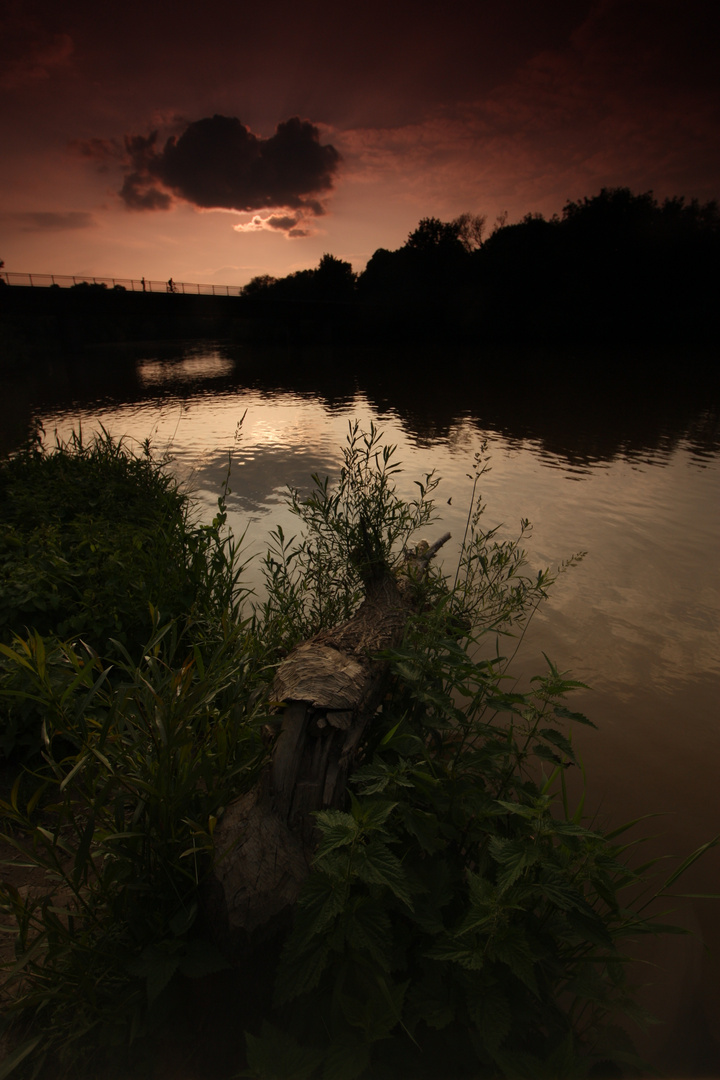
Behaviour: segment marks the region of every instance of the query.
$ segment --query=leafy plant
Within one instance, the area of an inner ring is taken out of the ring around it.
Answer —
[[[103,431],[87,443],[79,433],[47,452],[38,436],[24,451],[0,464],[0,644],[4,643],[0,665],[1,732],[0,753],[8,757],[17,752],[27,756],[39,750],[43,719],[27,681],[28,666],[14,661],[7,650],[13,635],[26,635],[42,665],[43,650],[53,657],[62,641],[83,640],[101,655],[122,655],[125,649],[137,660],[158,620],[190,620],[196,627],[220,624],[224,612],[232,618],[244,595],[239,583],[243,570],[235,540],[225,534],[227,483],[218,501],[218,513],[209,525],[195,524],[190,500],[146,444],[139,455]],[[48,666],[48,677],[59,680],[58,693],[69,668],[61,663]]]
[[[0,803],[7,839],[46,877],[46,890],[26,897],[7,883],[2,889],[4,906],[17,921],[16,959],[5,988],[6,1012],[23,1026],[42,1024],[42,1039],[33,1056],[36,1064],[50,1053],[62,1065],[77,1064],[86,1055],[133,1042],[162,1007],[164,993],[175,974],[201,975],[225,965],[210,941],[195,932],[199,885],[210,862],[214,824],[233,795],[251,786],[266,755],[259,731],[262,720],[255,656],[246,646],[250,623],[241,620],[211,649],[185,641],[174,623],[157,626],[139,663],[117,644],[118,658],[111,669],[87,646],[58,645],[49,658],[39,636],[4,648],[5,656],[29,671],[44,715],[44,763],[18,776],[9,798]],[[57,666],[64,669],[61,681],[51,674]]]
[[[367,433],[355,422],[350,424],[338,483],[332,486],[328,477],[313,476],[313,491],[304,499],[297,490],[290,490],[288,505],[301,522],[300,536],[286,537],[280,525],[270,533],[270,545],[263,566],[268,595],[261,612],[263,632],[287,647],[349,617],[361,602],[366,584],[390,569],[399,570],[411,539],[433,519],[433,504],[430,497],[439,482],[432,472],[416,483],[419,491],[415,500],[400,498],[393,481],[402,467],[396,460],[396,448],[382,444],[382,435],[372,423]]]
[[[613,1024],[619,1015],[638,1015],[626,977],[630,957],[623,947],[629,935],[674,931],[648,914],[677,876],[652,889],[648,866],[638,871],[629,868],[623,828],[606,835],[583,821],[583,804],[570,808],[564,773],[581,768],[572,746],[572,727],[592,723],[564,701],[579,686],[549,662],[525,694],[506,687],[509,659],[500,653],[500,640],[520,637],[553,580],[550,571],[528,576],[522,542],[530,527],[524,520],[517,540],[499,540],[498,529],[483,530],[484,506],[477,487],[487,465],[481,451],[473,468],[473,501],[454,578],[431,577],[402,646],[390,654],[393,676],[389,691],[370,728],[360,767],[352,774],[349,808],[316,813],[318,841],[312,873],[301,895],[276,978],[275,1013],[261,1032],[248,1034],[249,1073],[254,1078],[296,1075],[333,1080],[378,1077],[571,1077],[641,1067],[623,1030]],[[304,525],[303,542],[289,551],[297,583],[310,565],[319,579],[332,580],[326,533],[342,537],[346,562],[363,524],[359,512],[337,522],[343,478],[336,489],[318,481],[312,499],[292,503]],[[433,513],[423,485],[419,505],[399,509],[388,499],[391,526]],[[296,594],[285,588],[274,591],[275,617],[296,618]],[[366,465],[376,450],[373,431],[359,447],[352,428],[348,449]],[[356,601],[355,577],[338,578],[349,612]],[[388,566],[402,551],[388,544],[373,549]],[[582,557],[581,552],[560,566],[562,571]],[[282,577],[270,574],[271,592]],[[386,470],[393,449],[380,458]],[[689,866],[710,844],[688,858]]]
[[[213,584],[217,584],[219,526],[225,522],[223,498],[218,517],[210,526],[196,526],[190,501],[161,461],[154,459],[147,441],[138,455],[121,440],[115,440],[103,430],[87,443],[79,432],[47,451],[39,433],[25,450],[0,463],[0,631],[3,640],[26,627],[63,638],[87,637],[102,651],[111,637],[137,653],[148,637],[152,625],[149,603],[166,617],[185,615],[214,595],[207,588],[207,558],[214,559]],[[230,561],[220,558],[226,571]]]

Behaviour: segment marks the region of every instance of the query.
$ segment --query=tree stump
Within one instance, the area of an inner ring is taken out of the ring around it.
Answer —
[[[346,622],[321,632],[295,648],[279,666],[271,691],[271,700],[282,702],[282,719],[269,766],[254,789],[231,803],[215,830],[215,863],[205,890],[204,910],[215,940],[230,960],[242,958],[289,923],[293,905],[309,872],[315,844],[313,813],[319,809],[344,806],[347,782],[360,742],[384,694],[390,664],[380,654],[400,643],[408,617],[417,608],[419,588],[432,558],[449,538],[448,532],[431,546],[423,544],[407,558],[402,575],[397,576],[384,566],[364,581],[365,597],[357,612]]]

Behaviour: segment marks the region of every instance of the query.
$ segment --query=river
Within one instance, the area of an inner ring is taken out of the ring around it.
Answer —
[[[587,771],[587,810],[605,826],[657,812],[637,835],[649,835],[648,854],[682,856],[720,832],[717,780],[720,757],[720,439],[717,392],[684,381],[682,360],[662,378],[629,377],[616,357],[606,378],[587,377],[566,363],[560,373],[550,355],[446,355],[440,350],[414,358],[399,352],[233,350],[208,342],[180,348],[137,347],[133,357],[108,351],[80,364],[56,363],[8,381],[0,408],[1,451],[12,450],[39,421],[48,441],[81,428],[86,437],[100,426],[139,445],[146,437],[192,491],[202,517],[210,518],[230,466],[229,523],[236,535],[245,534],[249,585],[260,586],[259,561],[269,529],[280,523],[287,534],[297,527],[284,502],[288,485],[307,490],[312,473],[336,475],[349,423],[376,424],[404,467],[398,485],[405,494],[431,469],[442,479],[437,494],[438,519],[427,539],[449,529],[458,543],[465,528],[475,453],[487,454],[489,467],[481,482],[486,527],[499,525],[504,536],[516,535],[523,517],[534,526],[527,545],[530,568],[556,567],[575,552],[587,552],[581,563],[561,574],[523,640],[516,667],[519,679],[544,669],[543,653],[589,686],[569,702],[599,725],[573,735]],[[655,966],[645,969],[643,1000],[664,1022],[639,1044],[659,1069],[685,1076],[720,1075],[720,936],[716,903],[697,899],[670,903],[693,935],[637,948]],[[720,892],[720,849],[714,849],[680,883],[683,892]],[[444,556],[451,568],[454,550]]]

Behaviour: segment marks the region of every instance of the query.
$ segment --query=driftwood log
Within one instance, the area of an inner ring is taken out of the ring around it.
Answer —
[[[271,700],[278,702],[282,717],[269,766],[255,788],[230,805],[215,829],[215,864],[207,885],[204,907],[210,929],[222,950],[232,959],[239,959],[285,926],[309,869],[315,844],[313,811],[344,805],[348,775],[367,726],[384,695],[389,664],[378,654],[400,643],[408,617],[417,605],[418,589],[432,558],[451,536],[448,532],[432,545],[423,542],[407,559],[402,572],[396,576],[386,567],[364,576],[365,599],[353,617],[297,646],[279,666],[271,691]]]

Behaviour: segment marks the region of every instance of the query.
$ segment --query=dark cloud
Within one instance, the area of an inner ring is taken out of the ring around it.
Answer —
[[[289,232],[297,227],[300,219],[296,216],[290,216],[272,215],[265,220],[265,227],[276,230]]]
[[[270,208],[283,208],[298,211],[299,217],[277,217],[278,224],[268,226],[288,232],[296,227],[300,217],[317,216],[325,213],[321,198],[332,190],[340,156],[334,146],[321,144],[318,128],[308,121],[294,117],[278,125],[274,135],[266,139],[257,136],[237,118],[214,115],[188,124],[180,135],[169,137],[160,150],[157,130],[146,136],[127,136],[125,143],[127,170],[120,194],[128,208],[140,210],[168,209],[171,201],[170,193],[198,207],[250,212]],[[90,140],[81,147],[82,152],[99,160],[109,157],[113,146],[101,140]]]
[[[91,213],[78,211],[68,211],[66,212],[15,212],[2,215],[3,219],[9,224],[14,224],[25,232],[40,232],[76,230],[95,227],[97,223]]]
[[[69,68],[74,50],[73,38],[65,32],[52,33],[31,17],[11,13],[0,16],[0,87],[5,91],[23,90],[35,83],[48,80],[57,72]]]
[[[70,142],[70,148],[83,156],[100,162],[116,160],[123,160],[124,154],[122,145],[115,139],[102,139],[94,137],[88,139],[75,139]]]

